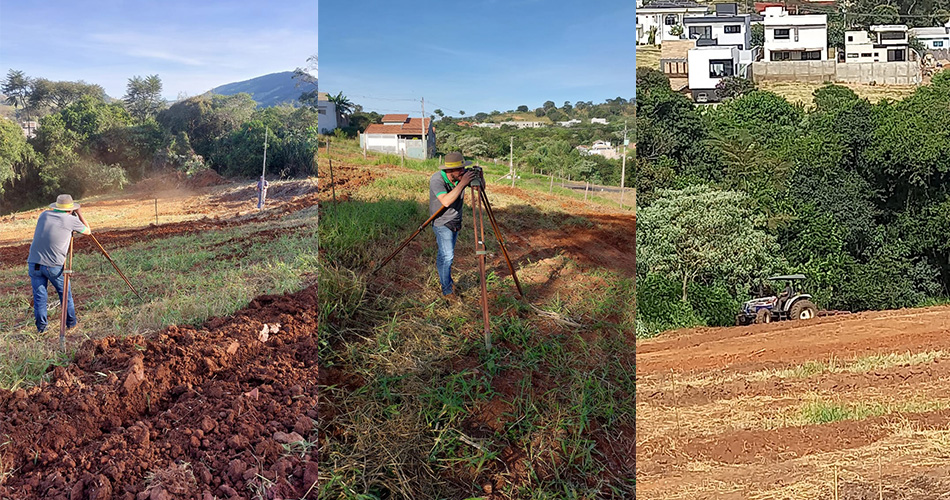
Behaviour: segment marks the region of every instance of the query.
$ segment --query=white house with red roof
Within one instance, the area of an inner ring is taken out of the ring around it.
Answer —
[[[388,114],[383,116],[382,123],[370,125],[360,136],[360,145],[367,150],[399,155],[405,154],[408,158],[425,159],[433,157],[435,149],[435,133],[431,118],[410,118],[408,114]],[[428,147],[423,146],[423,136]]]

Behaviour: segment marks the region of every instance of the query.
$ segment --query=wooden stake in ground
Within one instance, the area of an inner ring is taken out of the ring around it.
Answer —
[[[879,472],[879,500],[883,500],[883,484],[882,467],[881,458],[879,454],[878,458]]]
[[[66,325],[68,310],[68,306],[70,294],[70,277],[72,272],[73,238],[70,234],[70,241],[68,261],[64,272],[64,283],[63,292],[61,296],[61,309],[60,342],[61,350],[65,351],[65,341]]]
[[[620,204],[620,208],[623,209],[624,204],[625,182],[625,165],[626,161],[628,140],[627,137],[627,125],[625,120],[625,123],[623,145],[622,169],[621,174],[621,185]]]
[[[158,225],[158,215],[157,198],[154,199],[155,215],[155,224]]]
[[[836,465],[834,468],[834,500],[838,500],[838,468]]]
[[[333,203],[336,204],[335,189],[334,180],[333,178],[332,159],[330,155],[330,140],[328,137],[327,141],[327,145],[326,152],[329,165],[330,177],[331,189],[332,193]],[[365,149],[364,154],[365,156]]]
[[[680,428],[678,414],[678,406],[675,387],[675,371],[671,368],[671,383],[673,400],[674,410],[675,425],[677,437],[681,436],[680,435]]]

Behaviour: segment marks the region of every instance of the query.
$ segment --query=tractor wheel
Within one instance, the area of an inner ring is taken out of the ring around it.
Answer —
[[[806,320],[815,318],[817,315],[817,307],[815,304],[808,300],[803,299],[796,302],[790,309],[789,314],[789,318],[795,320]]]
[[[772,318],[770,310],[762,309],[757,312],[755,319],[755,324],[766,324],[770,323]]]

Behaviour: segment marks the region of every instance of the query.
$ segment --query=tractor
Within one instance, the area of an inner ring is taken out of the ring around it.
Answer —
[[[775,276],[767,278],[768,281],[777,282],[783,282],[787,285],[779,295],[759,293],[760,296],[745,302],[736,318],[737,325],[761,324],[779,320],[805,320],[817,317],[818,310],[812,299],[811,295],[799,292],[794,285],[797,281],[804,280],[806,276],[800,274]]]

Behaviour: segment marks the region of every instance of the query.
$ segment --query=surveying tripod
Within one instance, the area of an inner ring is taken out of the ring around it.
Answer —
[[[485,191],[484,175],[481,168],[476,166],[471,169],[476,175],[468,186],[472,191],[472,203],[473,223],[475,239],[475,253],[478,259],[480,290],[480,300],[484,325],[484,333],[486,350],[491,350],[491,339],[486,280],[486,257],[488,253],[485,248],[484,235],[484,215],[487,215],[519,294],[524,299],[524,294],[513,265],[507,251],[502,234]],[[394,251],[375,268],[372,273],[376,272],[390,261],[426,227],[442,214],[449,207],[443,206],[431,216]]]

